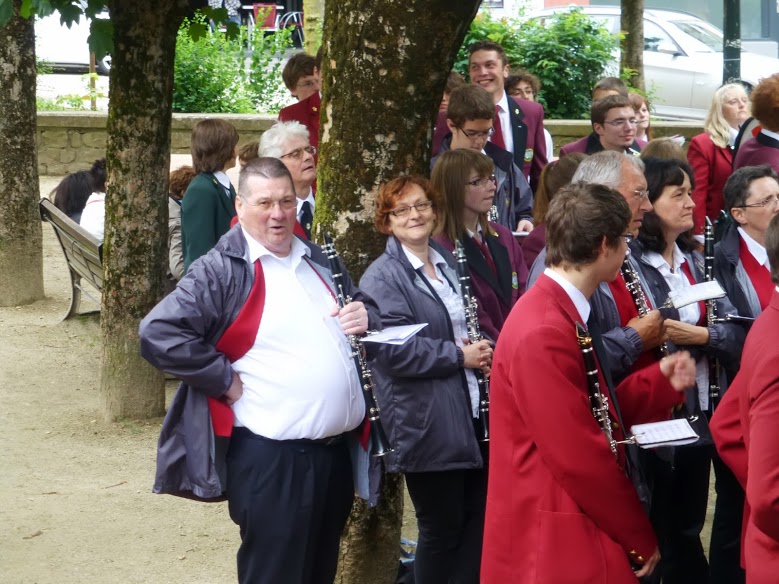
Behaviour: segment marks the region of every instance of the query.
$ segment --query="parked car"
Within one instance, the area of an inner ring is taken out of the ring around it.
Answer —
[[[82,15],[78,22],[72,23],[71,27],[61,23],[59,12],[54,11],[51,15],[41,18],[36,18],[35,26],[36,40],[36,58],[51,67],[54,73],[76,73],[81,74],[89,72],[90,52],[88,42],[91,20]],[[108,75],[111,65],[111,57],[108,55],[96,61],[96,73],[103,75]],[[99,18],[108,18],[108,12],[100,13]]]
[[[647,89],[651,92],[653,115],[664,119],[701,120],[705,118],[714,91],[722,84],[723,64],[723,32],[713,25],[686,12],[654,9],[644,9],[644,70]],[[742,50],[741,59],[741,80],[749,91],[763,78],[779,71],[779,59],[756,54]],[[620,32],[620,8],[613,6],[586,6],[581,8],[585,14],[602,23],[614,34]],[[546,9],[533,13],[532,18],[542,18],[574,8],[566,6]],[[616,53],[614,62],[610,64],[610,75],[618,71],[619,57]]]

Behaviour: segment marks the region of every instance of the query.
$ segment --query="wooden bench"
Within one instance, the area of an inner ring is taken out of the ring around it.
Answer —
[[[103,282],[102,249],[103,243],[81,227],[60,210],[48,199],[41,199],[39,207],[42,220],[47,222],[52,226],[62,248],[68,265],[72,287],[71,304],[65,319],[78,315],[82,291],[99,305],[101,298],[92,296],[82,285],[82,281],[86,281],[99,292],[102,292]]]

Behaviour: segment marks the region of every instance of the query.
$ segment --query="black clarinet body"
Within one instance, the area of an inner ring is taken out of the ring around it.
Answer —
[[[369,421],[371,444],[370,455],[377,457],[381,457],[392,451],[380,420],[380,411],[375,395],[375,388],[370,370],[364,355],[362,342],[358,335],[347,335],[352,352],[352,356],[359,376],[366,405],[367,417]],[[335,289],[337,302],[340,308],[351,302],[351,298],[345,293],[344,280],[339,255],[332,240],[327,233],[323,233],[324,243],[323,250],[328,260]]]
[[[470,274],[464,249],[460,241],[455,242],[456,270],[459,282],[469,341],[475,343],[482,340],[477,313],[477,301],[472,292]],[[479,403],[479,416],[477,422],[477,439],[481,442],[489,442],[489,408],[490,404],[489,391],[489,381],[481,369],[473,369],[478,383]]]
[[[708,216],[705,218],[704,237],[704,276],[706,281],[710,281],[714,280],[714,229],[712,223]],[[720,399],[721,391],[720,383],[721,373],[721,364],[718,358],[708,355],[709,371],[709,394],[710,408],[713,412],[715,402]],[[712,326],[719,322],[717,305],[715,299],[711,299],[706,302],[706,309],[707,325]]]
[[[630,262],[630,256],[627,254],[621,268],[621,272],[627,288],[636,307],[640,318],[646,316],[651,310],[640,282],[638,275]],[[667,343],[663,342],[658,349],[659,357],[661,358],[669,355],[669,349]]]
[[[592,344],[592,340],[588,332],[581,324],[577,322],[576,327],[578,343],[583,356],[588,386],[589,402],[593,416],[603,431],[610,449],[616,458],[618,454],[617,442],[614,438],[608,404],[608,399],[601,389],[599,381],[599,372]]]

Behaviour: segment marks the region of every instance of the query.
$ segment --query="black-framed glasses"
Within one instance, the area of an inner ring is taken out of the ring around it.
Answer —
[[[609,125],[616,127],[628,125],[631,126],[635,126],[638,124],[638,120],[635,118],[626,119],[624,118],[619,118],[617,119],[603,122],[604,124]]]
[[[317,151],[316,147],[310,145],[298,148],[280,156],[281,159],[288,157],[295,160],[299,160],[303,158],[304,153],[308,153],[312,155],[316,155]]]
[[[404,206],[398,207],[390,211],[393,216],[401,218],[409,215],[412,209],[415,209],[419,213],[425,212],[433,207],[433,202],[428,200],[408,206]]]
[[[640,190],[638,189],[633,191],[633,193],[634,197],[640,201],[648,197],[649,195],[649,191],[647,190]]]
[[[483,131],[469,130],[465,130],[461,128],[458,128],[468,139],[487,138],[491,137],[495,132],[494,128],[490,128],[487,130]]]
[[[494,175],[490,175],[489,177],[484,177],[472,180],[473,181],[466,181],[466,185],[477,187],[483,187],[487,186],[491,184],[495,185],[496,179]]]
[[[764,208],[772,204],[776,205],[779,204],[779,195],[772,195],[756,203],[750,204],[746,204],[738,206],[740,208]]]

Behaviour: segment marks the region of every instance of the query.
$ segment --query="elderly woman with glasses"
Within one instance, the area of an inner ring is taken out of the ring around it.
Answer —
[[[694,302],[680,308],[663,308],[669,341],[668,350],[674,352],[682,348],[689,350],[696,361],[696,385],[687,391],[685,415],[697,416],[694,426],[701,438],[695,443],[675,448],[665,479],[655,478],[667,487],[667,495],[657,497],[668,506],[656,512],[666,520],[655,527],[659,530],[660,550],[663,560],[663,583],[682,583],[708,581],[709,568],[699,536],[706,516],[710,469],[713,450],[707,423],[716,401],[710,394],[711,382],[724,389],[728,376],[738,365],[746,331],[734,322],[708,323],[705,302]],[[645,175],[653,210],[645,215],[637,239],[631,247],[649,303],[654,307],[663,307],[672,292],[682,292],[697,283],[704,281],[703,257],[696,251],[697,243],[692,237],[695,203],[692,198],[694,185],[692,169],[682,161],[649,158],[645,161]],[[718,316],[723,317],[736,312],[726,296],[716,301]],[[719,378],[713,380],[714,368],[709,366],[712,359],[718,359],[722,366]]]
[[[479,323],[481,332],[496,341],[510,310],[526,288],[528,270],[522,250],[511,232],[507,228],[487,219],[496,189],[492,174],[494,165],[488,157],[473,149],[448,150],[439,156],[432,173],[431,183],[442,199],[439,233],[435,239],[448,250],[453,252],[456,242],[460,242],[463,246],[471,276],[471,287],[481,311]]]
[[[258,151],[259,157],[268,157],[279,158],[289,170],[292,177],[297,200],[297,210],[295,230],[295,234],[310,240],[315,206],[316,157],[317,149],[310,145],[308,129],[297,121],[277,123],[261,135]]]
[[[454,256],[431,238],[441,206],[439,197],[425,178],[403,175],[381,186],[377,197],[375,223],[378,230],[388,236],[385,252],[369,266],[360,282],[360,288],[376,300],[384,327],[423,324],[424,328],[402,345],[382,344],[377,347],[372,366],[382,420],[394,451],[382,459],[388,472],[403,473],[416,512],[419,534],[415,565],[416,583],[478,582],[486,491],[485,451],[481,448],[474,428],[479,406],[476,369],[488,375],[492,357],[491,343],[483,340],[469,345],[459,281],[456,274]]]

